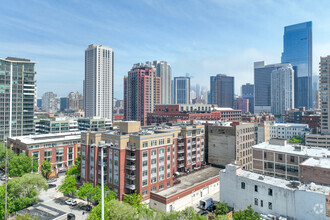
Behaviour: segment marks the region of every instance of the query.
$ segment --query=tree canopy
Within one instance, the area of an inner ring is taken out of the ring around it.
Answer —
[[[48,160],[44,160],[41,165],[41,170],[44,176],[48,179],[48,177],[52,170],[50,169],[52,169],[52,165],[50,161]]]
[[[253,210],[250,204],[246,210],[241,210],[234,213],[233,218],[235,220],[247,220],[245,219],[252,220],[257,220],[261,219],[260,215]]]
[[[77,192],[77,188],[76,183],[77,185],[76,178],[77,177],[68,175],[62,180],[62,184],[58,190],[64,194],[69,194],[73,197],[76,193]]]

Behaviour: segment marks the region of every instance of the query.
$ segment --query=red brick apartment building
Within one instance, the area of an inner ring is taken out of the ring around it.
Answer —
[[[189,125],[140,127],[140,122],[132,121],[120,122],[120,129],[109,132],[82,132],[82,141],[81,182],[91,182],[95,185],[101,183],[101,158],[100,149],[98,145],[100,141],[104,141],[106,146],[104,149],[104,181],[110,188],[116,192],[118,198],[122,200],[124,194],[128,194],[134,192],[135,190],[143,196],[144,200],[149,200],[150,196],[150,192],[157,192],[170,187],[174,185],[174,176],[181,172],[188,171],[197,170],[201,168],[204,160],[204,125]]]
[[[55,176],[59,171],[64,170],[73,165],[80,149],[81,141],[81,132],[69,132],[67,133],[46,134],[25,136],[13,137],[7,139],[7,146],[11,148],[16,154],[23,153],[31,156],[39,161],[39,172],[41,172],[41,168],[40,166],[44,160],[49,160],[52,164],[52,172],[49,177]]]
[[[218,108],[213,105],[201,104],[174,104],[170,105],[156,105],[153,113],[147,113],[147,123],[149,124],[171,122],[183,121],[194,120],[216,120],[237,121],[241,121],[242,111],[240,110],[235,110],[231,108]]]
[[[147,125],[147,112],[153,112],[156,104],[160,104],[161,100],[161,78],[156,75],[156,71],[149,67],[134,67],[128,72],[128,76],[125,76],[124,81],[124,120],[127,121],[133,120],[136,121],[140,121],[142,125]]]

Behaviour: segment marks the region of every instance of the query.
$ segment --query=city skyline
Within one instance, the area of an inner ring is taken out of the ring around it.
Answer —
[[[289,2],[284,9],[283,4],[271,1],[253,4],[212,2],[205,4],[200,1],[195,1],[190,4],[169,2],[156,4],[152,1],[146,1],[139,3],[128,1],[111,3],[94,4],[87,2],[66,2],[67,5],[36,1],[17,5],[13,1],[6,4],[0,9],[3,20],[0,26],[4,31],[0,38],[0,57],[4,58],[8,56],[23,57],[36,62],[38,93],[39,98],[44,92],[52,91],[61,96],[68,94],[71,90],[82,92],[82,83],[84,76],[84,49],[92,43],[110,46],[116,52],[115,67],[115,93],[114,97],[122,99],[122,80],[124,75],[133,63],[142,62],[149,60],[167,60],[172,68],[172,77],[183,75],[189,73],[192,77],[192,84],[198,83],[202,86],[208,85],[209,76],[221,73],[233,76],[237,79],[235,83],[235,93],[239,95],[239,89],[242,84],[253,83],[253,63],[262,60],[266,60],[270,63],[280,63],[283,47],[284,27],[290,25],[311,20],[313,24],[313,75],[317,75],[318,61],[320,56],[326,56],[330,47],[330,43],[326,38],[330,32],[326,25],[330,18],[326,11],[328,2],[308,3]],[[244,11],[237,17],[233,11],[238,11],[240,7],[249,9]],[[149,28],[149,32],[136,32],[144,27]],[[32,12],[28,14],[21,12],[22,8]],[[131,32],[137,33],[132,38]],[[292,15],[291,11],[295,11],[295,16]],[[143,12],[150,11],[150,15]],[[277,15],[279,19],[272,19]],[[150,31],[155,34],[149,35]]]

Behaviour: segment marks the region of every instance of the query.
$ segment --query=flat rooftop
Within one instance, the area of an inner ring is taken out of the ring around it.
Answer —
[[[302,183],[298,181],[290,181],[283,179],[267,176],[248,171],[240,169],[238,165],[230,164],[226,166],[227,169],[227,166],[233,166],[241,170],[237,176],[238,177],[246,178],[254,181],[270,185],[276,187],[278,187],[294,191],[294,190],[309,191],[313,191],[328,195],[330,194],[330,187],[328,186],[319,185],[314,183],[307,183],[309,184]],[[227,172],[224,170],[220,171],[223,172]]]
[[[253,146],[253,149],[257,149],[273,151],[284,153],[299,155],[303,156],[316,157],[323,157],[325,158],[330,157],[330,152],[327,148],[313,147],[301,146],[300,145],[301,149],[296,145],[287,144],[283,146],[283,145],[268,144],[270,143],[268,142],[264,142]]]
[[[197,171],[186,176],[180,177],[176,179],[181,181],[180,183],[162,191],[155,193],[157,194],[164,197],[169,197],[173,195],[181,192],[192,187],[212,178],[219,176],[219,171],[222,169],[213,167],[209,167]]]
[[[81,139],[81,132],[67,132],[65,133],[47,134],[33,135],[21,136],[9,138],[9,139],[19,141],[24,144],[36,144],[52,142],[65,141]]]
[[[306,160],[299,165],[307,166],[316,167],[322,168],[329,169],[330,169],[330,158],[320,158],[316,159],[314,158],[310,158]]]
[[[304,124],[290,123],[275,123],[270,126],[274,126],[278,127],[276,126],[287,127],[300,127],[305,128],[307,127],[308,129],[308,124]]]

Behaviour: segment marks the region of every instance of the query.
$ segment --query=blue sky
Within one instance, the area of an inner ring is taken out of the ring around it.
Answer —
[[[83,1],[79,0],[37,1],[17,1],[5,0],[1,2],[0,13],[0,57],[14,56],[28,58],[36,62],[38,93],[39,98],[45,91],[54,91],[60,96],[66,96],[71,91],[82,91],[82,83],[84,76],[84,51],[91,43],[106,45],[112,47],[115,52],[115,97],[122,98],[123,88],[123,79],[134,63],[156,60],[166,60],[171,64],[173,76],[180,76],[188,73],[192,78],[192,85],[197,83],[209,87],[209,76],[220,73],[235,76],[235,91],[239,95],[241,85],[248,82],[253,83],[253,62],[263,60],[269,63],[280,62],[284,26],[311,20],[313,24],[313,72],[317,75],[319,57],[330,54],[330,14],[328,10],[330,6],[330,1],[326,1],[235,0],[231,1],[213,0],[159,0]]]

